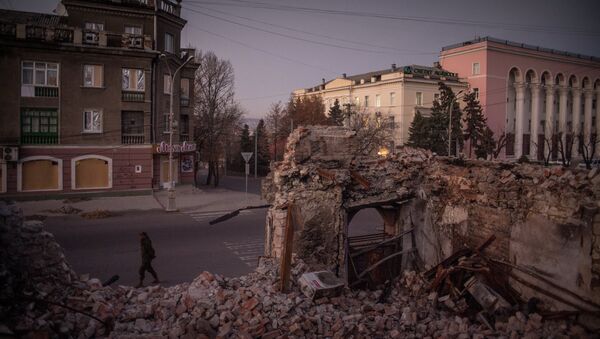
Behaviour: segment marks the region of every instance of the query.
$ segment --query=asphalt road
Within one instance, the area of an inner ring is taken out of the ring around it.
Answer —
[[[137,211],[125,212],[120,215],[104,219],[89,220],[76,216],[51,217],[46,220],[47,230],[54,234],[60,244],[65,250],[67,259],[78,274],[87,273],[104,281],[116,273],[121,277],[116,284],[133,285],[137,284],[138,270],[141,261],[138,235],[142,230],[148,233],[153,242],[157,257],[152,264],[164,285],[171,285],[192,280],[202,271],[208,271],[230,277],[246,274],[256,266],[258,256],[263,254],[263,243],[266,208],[245,213],[227,221],[212,226],[207,223],[214,217],[209,215],[205,220],[194,219],[191,215],[182,213],[166,213],[160,210],[143,212]],[[151,277],[147,276],[145,282],[151,281]]]

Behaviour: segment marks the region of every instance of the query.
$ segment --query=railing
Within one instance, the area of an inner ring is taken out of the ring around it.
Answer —
[[[12,36],[12,37],[16,36],[16,26],[15,24],[9,23],[0,22],[0,35],[3,36]]]
[[[144,144],[145,138],[143,134],[122,134],[122,144]]]
[[[36,86],[35,89],[35,97],[58,97],[59,92],[58,87],[46,87]]]
[[[54,29],[54,41],[72,43],[74,38],[74,34],[72,29],[59,28],[55,28],[57,29]]]
[[[181,97],[180,98],[180,105],[185,107],[189,106],[190,100],[189,98]]]
[[[179,5],[176,4],[166,0],[160,0],[160,2],[159,9],[163,11],[173,15],[178,16],[180,15],[179,10]]]
[[[129,91],[122,91],[122,101],[133,102],[144,102],[145,98],[145,92]]]
[[[21,137],[21,143],[24,144],[57,144],[58,142],[58,134],[56,133],[39,133],[37,134],[23,134]]]
[[[142,35],[136,35],[124,34],[122,40],[122,47],[143,49],[144,47],[144,36]]]
[[[45,40],[46,38],[46,29],[45,27],[35,26],[26,26],[26,37],[27,39],[38,40]]]

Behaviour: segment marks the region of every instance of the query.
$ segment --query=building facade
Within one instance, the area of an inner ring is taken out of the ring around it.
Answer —
[[[349,76],[344,75],[330,81],[323,79],[322,84],[311,88],[295,90],[292,96],[297,97],[316,95],[320,95],[327,111],[337,99],[341,106],[354,105],[354,109],[361,112],[380,114],[392,122],[394,143],[397,147],[404,144],[408,141],[409,135],[408,131],[417,110],[426,116],[430,114],[433,103],[439,93],[439,81],[445,82],[455,93],[468,87],[467,83],[461,82],[456,74],[437,67],[431,67],[414,65],[399,67],[392,63],[391,68],[379,71]]]
[[[591,146],[595,139],[595,135],[600,135],[600,120],[598,112],[598,104],[600,100],[600,58],[587,56],[517,43],[488,37],[484,37],[443,48],[440,57],[440,63],[443,68],[455,73],[479,91],[479,98],[491,128],[497,136],[506,133],[508,141],[504,153],[505,158],[518,158],[523,155],[533,160],[543,160],[545,155],[555,160],[559,157],[559,150],[567,151],[571,147],[573,156],[577,158],[581,145]]]
[[[181,63],[181,54],[194,54],[194,49],[180,49],[180,33],[186,22],[180,18],[180,3],[166,0],[103,1],[99,0],[62,0],[55,15],[1,10],[0,17],[0,80],[6,94],[0,97],[0,142],[2,153],[13,151],[13,157],[2,157],[0,194],[13,195],[38,194],[42,192],[64,193],[133,190],[148,190],[168,185],[168,154],[169,132],[168,119],[170,91],[174,90],[175,133],[173,137],[177,156],[173,177],[179,182],[193,181],[193,151],[191,118],[195,64],[186,65],[174,82],[169,76]]]

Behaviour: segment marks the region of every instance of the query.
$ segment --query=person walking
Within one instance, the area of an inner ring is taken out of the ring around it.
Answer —
[[[160,283],[157,274],[151,264],[152,260],[156,257],[154,249],[152,246],[152,243],[146,232],[142,232],[139,234],[140,238],[140,244],[141,250],[142,264],[139,270],[139,282],[136,287],[143,287],[143,281],[145,276],[145,272],[148,271],[154,278],[153,283]]]

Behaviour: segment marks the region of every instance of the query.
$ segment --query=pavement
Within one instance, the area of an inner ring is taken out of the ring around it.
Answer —
[[[268,203],[260,197],[260,179],[249,178],[248,193],[245,192],[245,183],[243,177],[223,177],[220,187],[202,186],[198,189],[192,185],[180,185],[176,187],[176,207],[181,212],[193,211],[197,213],[222,212],[226,213],[243,207],[264,205]],[[71,199],[67,198],[52,200],[20,201],[16,203],[23,209],[24,216],[39,215],[50,216],[63,214],[52,212],[62,207],[68,205],[86,212],[97,210],[105,210],[115,213],[127,212],[135,210],[139,211],[162,210],[167,206],[168,193],[165,189],[153,193],[153,195],[129,196],[94,197],[87,199]]]

